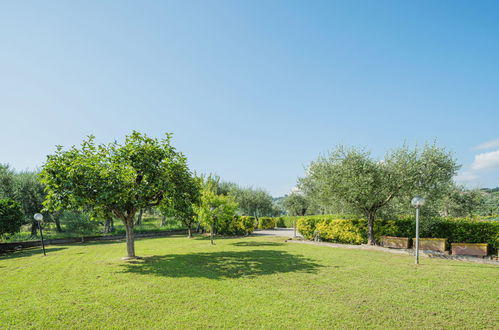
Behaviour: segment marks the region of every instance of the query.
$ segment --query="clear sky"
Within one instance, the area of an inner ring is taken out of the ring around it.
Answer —
[[[174,133],[174,145],[188,157],[191,168],[199,172],[215,172],[226,180],[266,189],[276,197],[291,190],[309,162],[339,143],[365,147],[379,158],[389,149],[408,143],[412,145],[435,140],[453,152],[463,167],[457,180],[470,186],[499,186],[499,1],[236,1],[0,1],[0,163],[10,163],[16,170],[35,169],[58,144],[68,146],[79,143],[86,135],[95,134],[98,142],[110,142],[136,130],[159,138],[165,131]]]

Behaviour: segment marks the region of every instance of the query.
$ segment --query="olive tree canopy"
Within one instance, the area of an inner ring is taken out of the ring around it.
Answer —
[[[415,148],[411,150],[406,146],[388,152],[383,160],[372,159],[370,153],[357,149],[340,146],[326,156],[321,156],[309,166],[305,177],[299,180],[299,188],[306,193],[312,191],[311,195],[321,196],[323,200],[336,200],[347,205],[352,209],[365,215],[368,221],[368,244],[374,244],[374,220],[379,210],[396,198],[406,198],[408,204],[413,195],[417,194],[425,196],[429,194],[436,196],[440,190],[444,190],[452,179],[459,167],[450,153],[434,145],[427,145],[421,150]]]

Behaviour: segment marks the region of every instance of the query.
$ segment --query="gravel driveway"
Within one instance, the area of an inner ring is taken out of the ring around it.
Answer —
[[[252,236],[272,236],[287,237],[292,238],[294,234],[294,232],[293,228],[275,228],[277,229],[267,230],[255,230],[252,234]],[[297,236],[301,237],[301,236],[297,231]]]

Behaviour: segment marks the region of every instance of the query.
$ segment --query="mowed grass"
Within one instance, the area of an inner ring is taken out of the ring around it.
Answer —
[[[423,258],[419,266],[414,266],[412,257],[371,251],[351,250],[299,244],[284,243],[282,238],[254,237],[231,239],[218,239],[214,247],[204,238],[169,237],[137,240],[136,251],[146,259],[133,263],[121,261],[125,251],[124,242],[86,244],[48,247],[48,256],[44,258],[38,249],[0,257],[0,328],[141,328],[308,328],[498,328],[499,267],[495,266],[444,260]]]

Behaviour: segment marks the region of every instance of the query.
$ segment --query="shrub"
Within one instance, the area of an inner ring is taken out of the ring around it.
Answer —
[[[321,239],[323,240],[340,243],[355,244],[360,244],[364,243],[367,237],[367,221],[359,220],[353,220],[337,219],[335,220],[324,220],[317,223],[316,229],[319,233]]]
[[[314,233],[316,230],[317,223],[326,219],[312,216],[305,216],[307,217],[302,217],[298,218],[296,223],[297,229],[306,239],[311,239],[314,237]]]
[[[224,235],[246,235],[252,233],[255,225],[255,221],[254,217],[248,216],[235,216],[229,220],[226,220],[221,222],[217,222],[217,233]]]
[[[278,217],[274,218],[276,222],[276,227],[283,228],[293,228],[294,226],[294,222],[299,218],[295,216],[284,216],[282,217]]]
[[[495,221],[484,221],[475,219],[465,218],[421,217],[420,222],[420,237],[425,238],[447,238],[450,243],[488,243],[495,252],[499,247],[499,222]],[[317,229],[322,240],[340,243],[361,244],[367,242],[367,220],[358,218],[344,219],[339,219],[334,215],[328,216],[307,216],[299,218],[297,222],[297,229],[306,239],[312,239]],[[405,216],[398,219],[377,219],[374,224],[375,236],[376,240],[379,241],[380,236],[415,237],[415,221],[414,217]]]
[[[253,232],[255,227],[255,218],[251,216],[240,216],[235,218],[239,218],[239,226],[244,233],[245,234],[249,234]]]
[[[274,229],[276,226],[276,221],[274,218],[270,217],[261,217],[259,218],[258,227],[260,229]]]
[[[0,200],[0,235],[7,234],[11,234],[19,232],[21,226],[24,222],[24,215],[20,204],[15,201],[8,199]]]

